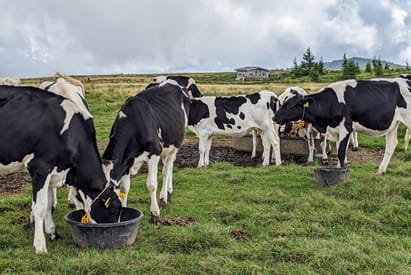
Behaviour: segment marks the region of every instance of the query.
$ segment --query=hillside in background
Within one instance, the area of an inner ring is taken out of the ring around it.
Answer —
[[[368,63],[372,64],[372,59],[359,57],[351,57],[353,58],[348,58],[348,60],[354,60],[354,62],[359,64],[360,68],[363,69],[365,68],[367,63],[370,62]],[[329,62],[325,62],[324,67],[326,69],[341,69],[343,60],[341,58],[340,60],[336,60]],[[383,60],[381,60],[381,61],[384,67],[386,63],[388,64],[390,68],[405,68],[405,66],[403,65],[395,64],[395,63]]]

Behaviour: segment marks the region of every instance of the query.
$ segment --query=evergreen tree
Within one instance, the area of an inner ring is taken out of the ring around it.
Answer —
[[[321,57],[319,62],[317,63],[318,67],[318,73],[321,75],[325,74],[324,73],[324,63],[322,57]]]
[[[298,64],[296,58],[294,58],[293,63],[293,68],[291,72],[291,76],[294,78],[297,78],[302,76],[303,75],[301,69],[301,68]]]
[[[320,73],[319,70],[319,64],[317,63],[313,63],[310,71],[309,75],[312,81],[318,81]]]
[[[375,75],[375,76],[379,77],[383,75],[383,68],[382,63],[380,59],[380,58],[375,61],[374,69]]]
[[[342,78],[345,79],[354,79],[356,78],[356,74],[360,71],[359,70],[358,64],[355,63],[353,59],[348,60],[345,53],[344,53],[343,57],[342,70],[343,73]]]
[[[370,73],[371,71],[371,66],[370,62],[367,62],[366,66],[365,71],[366,72]]]
[[[301,69],[304,75],[309,75],[310,72],[313,65],[315,56],[312,54],[310,48],[307,48],[306,52],[303,55],[303,59],[301,62]]]
[[[387,63],[385,63],[384,70],[389,70],[390,68],[389,64]]]
[[[360,67],[358,62],[356,63],[355,64],[355,73],[358,74],[360,73]]]

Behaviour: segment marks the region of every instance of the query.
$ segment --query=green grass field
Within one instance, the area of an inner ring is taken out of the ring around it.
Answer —
[[[196,217],[196,222],[187,226],[154,226],[149,223],[149,196],[145,186],[146,175],[139,175],[133,179],[129,200],[129,206],[141,209],[146,216],[141,223],[135,245],[122,249],[110,250],[80,249],[73,244],[68,227],[62,217],[70,211],[67,207],[67,192],[64,188],[59,191],[59,204],[54,214],[57,230],[63,239],[47,243],[49,254],[37,256],[32,246],[33,230],[24,231],[18,218],[29,215],[31,208],[31,188],[22,194],[0,200],[0,274],[259,274],[411,274],[411,172],[410,155],[402,151],[402,137],[405,130],[402,126],[399,136],[401,141],[394,156],[401,161],[390,163],[386,175],[378,177],[374,175],[378,167],[374,164],[349,165],[353,169],[349,183],[327,188],[317,185],[313,178],[312,166],[291,165],[250,168],[242,168],[223,163],[217,163],[202,169],[174,169],[174,191],[173,202],[161,213],[162,217]],[[103,79],[87,84],[87,100],[94,117],[99,141],[107,141],[111,125],[118,110],[126,98],[142,90],[151,76],[142,76],[144,80],[112,77],[112,81]],[[198,77],[199,88],[217,82],[218,89],[224,91],[229,85],[231,94],[237,91],[253,91],[263,85],[275,87],[274,92],[281,93],[278,83],[250,83],[234,86],[220,75]],[[372,149],[384,148],[384,138],[360,136],[360,146]],[[231,233],[240,230],[248,238],[236,240]],[[291,84],[310,88],[319,84],[302,82]],[[26,85],[38,85],[40,79],[22,82]]]

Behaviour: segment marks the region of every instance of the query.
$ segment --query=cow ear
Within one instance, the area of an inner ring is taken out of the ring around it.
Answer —
[[[192,84],[189,88],[190,92],[191,90],[191,95],[194,97],[203,97],[202,93],[200,91],[196,85],[194,84]]]

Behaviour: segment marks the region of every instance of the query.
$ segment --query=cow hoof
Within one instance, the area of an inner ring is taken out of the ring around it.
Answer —
[[[48,236],[49,240],[53,241],[61,238],[59,234],[58,235],[56,231],[55,233],[48,234]]]
[[[379,176],[381,176],[385,174],[385,172],[381,172],[379,171],[374,175]]]
[[[171,197],[172,199],[172,193],[168,192],[167,193],[168,199],[168,203],[171,203],[172,202]]]
[[[161,224],[161,220],[159,216],[155,215],[152,213],[151,214],[151,218],[150,223],[155,225],[159,225]]]
[[[44,255],[48,253],[47,250],[48,249],[36,249],[36,254],[39,255]]]
[[[163,199],[165,198],[161,198],[159,203],[159,207],[163,209],[166,208],[167,204],[167,202]]]
[[[75,204],[73,203],[69,203],[68,206],[70,209],[75,209]]]
[[[354,147],[353,146],[352,151],[358,151],[360,149],[358,147]]]

